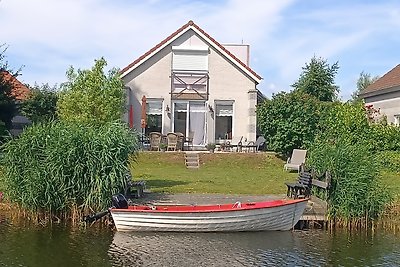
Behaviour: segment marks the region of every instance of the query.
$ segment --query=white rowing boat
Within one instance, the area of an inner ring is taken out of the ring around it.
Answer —
[[[259,202],[242,203],[238,202],[230,204],[212,205],[163,205],[155,206],[141,205],[127,206],[125,198],[114,201],[114,207],[109,209],[116,227],[118,231],[152,231],[175,232],[226,232],[249,231],[290,230],[299,220],[304,211],[307,204],[307,199],[287,199]]]

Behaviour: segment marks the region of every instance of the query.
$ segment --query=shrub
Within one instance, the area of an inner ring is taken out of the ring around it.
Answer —
[[[3,171],[0,183],[4,184],[6,197],[11,201],[18,203],[23,207],[33,211],[47,211],[54,214],[71,211],[71,207],[76,206],[83,210],[99,210],[109,206],[111,195],[122,191],[126,184],[125,175],[128,170],[128,158],[137,148],[137,134],[128,130],[124,124],[116,123],[110,123],[95,127],[80,123],[71,124],[59,122],[49,122],[51,123],[36,124],[28,128],[21,134],[20,138],[9,141],[2,146],[3,156],[0,161]]]
[[[267,100],[257,107],[257,116],[258,126],[266,139],[269,149],[287,155],[291,153],[294,148],[298,148],[307,147],[311,144],[319,130],[319,121],[321,113],[323,109],[323,104],[314,97],[301,92],[293,92],[289,93],[281,92],[273,96],[271,100]]]
[[[400,171],[400,152],[398,151],[384,151],[377,153],[376,159],[379,163],[380,169],[385,170],[396,173]]]
[[[48,84],[44,84],[41,86],[35,84],[35,86],[31,88],[31,90],[28,98],[22,102],[20,107],[22,114],[28,118],[33,122],[40,122],[49,121],[57,118],[56,113],[56,106],[58,98],[57,91],[57,87],[55,86],[51,88]]]

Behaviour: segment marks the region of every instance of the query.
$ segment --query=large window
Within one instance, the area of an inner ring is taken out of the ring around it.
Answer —
[[[231,101],[216,101],[215,114],[215,138],[218,143],[218,140],[227,139],[231,139],[232,137],[233,119],[233,102]]]
[[[191,136],[193,145],[204,145],[206,140],[206,116],[205,101],[181,101],[174,103],[174,113],[173,128],[175,132],[179,132],[183,133],[187,137]]]
[[[147,120],[147,124],[145,132],[147,136],[150,132],[162,132],[162,100],[154,100],[148,99],[146,104]]]

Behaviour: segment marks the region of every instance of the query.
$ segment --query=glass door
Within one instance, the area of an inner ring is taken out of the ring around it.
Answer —
[[[173,106],[174,108],[173,128],[174,132],[179,132],[183,133],[187,137],[193,137],[193,145],[205,145],[206,141],[206,106],[205,101],[181,101],[179,102],[175,102]]]

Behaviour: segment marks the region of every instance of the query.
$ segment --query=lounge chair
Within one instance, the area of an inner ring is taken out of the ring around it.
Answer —
[[[287,170],[296,170],[298,173],[300,170],[300,166],[305,163],[306,156],[307,152],[307,150],[298,149],[294,149],[292,152],[292,156],[288,158],[287,162],[284,166],[284,169]]]
[[[158,151],[160,150],[160,146],[162,135],[161,133],[156,132],[152,132],[149,134],[150,144],[150,150],[154,150]]]
[[[245,147],[246,148],[248,152],[256,152],[260,150],[264,145],[266,140],[265,139],[263,136],[259,136],[255,142],[254,141],[250,141]]]

